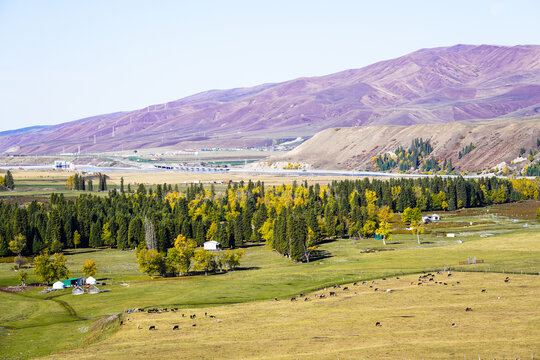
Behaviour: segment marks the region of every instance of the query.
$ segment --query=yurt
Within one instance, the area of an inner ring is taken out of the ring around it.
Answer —
[[[85,283],[91,285],[95,285],[97,282],[95,278],[91,276],[90,276],[86,278]]]
[[[82,287],[78,286],[74,288],[73,287],[72,294],[73,295],[83,295],[84,293],[84,289]]]
[[[65,286],[63,282],[59,281],[58,281],[54,283],[52,287],[54,290],[63,289],[65,288]]]
[[[87,290],[87,293],[90,294],[98,294],[100,292],[99,288],[98,288],[94,285],[90,286]]]

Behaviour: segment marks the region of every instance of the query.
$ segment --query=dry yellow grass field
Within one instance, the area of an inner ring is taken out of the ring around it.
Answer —
[[[424,280],[423,285],[418,285],[418,275],[346,285],[336,289],[330,288],[306,295],[310,300],[304,301],[305,297],[298,297],[296,301],[285,300],[277,301],[272,300],[216,307],[186,309],[158,314],[137,313],[127,314],[119,331],[102,342],[48,357],[54,359],[289,359],[445,359],[540,358],[540,277],[528,275],[508,275],[511,281],[505,282],[506,274],[466,273],[455,272],[449,277],[446,273],[436,274],[433,281]],[[323,300],[316,297],[321,293],[327,294]],[[336,291],[337,297],[329,296],[329,291]],[[156,331],[148,330],[151,325],[156,326]],[[179,325],[179,331],[172,330],[174,325]],[[196,319],[189,319],[190,314],[196,314]],[[205,312],[216,317],[205,316]],[[465,311],[468,306],[473,311]]]
[[[124,179],[125,185],[142,183],[146,185],[163,184],[182,184],[185,182],[190,182],[197,181],[205,183],[223,181],[239,181],[243,180],[247,182],[250,178],[253,182],[260,181],[264,181],[266,185],[274,185],[286,183],[291,183],[295,180],[300,181],[306,180],[311,184],[317,183],[326,184],[334,180],[340,180],[351,179],[351,177],[343,176],[324,176],[302,175],[266,175],[247,173],[206,173],[184,172],[162,171],[146,171],[135,170],[131,171],[115,171],[105,172],[109,178],[108,185],[119,185],[122,176]],[[57,181],[66,179],[75,172],[70,171],[35,170],[14,170],[12,172],[16,181],[37,180],[45,182],[50,181]]]

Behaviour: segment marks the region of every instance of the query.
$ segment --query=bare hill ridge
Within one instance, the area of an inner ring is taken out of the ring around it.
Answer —
[[[392,153],[400,146],[407,149],[415,138],[429,139],[434,151],[428,156],[440,159],[452,159],[454,165],[463,170],[473,171],[489,169],[503,162],[509,164],[518,157],[521,148],[537,150],[537,139],[540,139],[540,117],[519,120],[504,120],[485,122],[462,122],[442,124],[423,124],[408,126],[370,126],[343,128],[332,128],[321,131],[301,145],[280,157],[275,157],[273,161],[285,161],[308,164],[315,168],[330,169],[375,169],[372,158],[386,153]],[[469,153],[458,159],[458,153],[471,143],[476,147]]]
[[[168,103],[149,106],[139,110],[101,115],[58,125],[41,128],[29,128],[24,131],[0,133],[0,152],[19,154],[55,154],[61,152],[77,152],[80,145],[82,153],[113,151],[142,148],[192,148],[212,146],[243,146],[269,144],[276,139],[286,137],[309,136],[329,127],[391,124],[398,125],[411,125],[421,123],[443,123],[474,119],[517,118],[540,114],[540,45],[525,45],[512,47],[480,45],[458,45],[454,46],[420,50],[398,58],[379,62],[360,69],[349,70],[321,77],[301,78],[277,84],[265,84],[248,88],[208,91]]]

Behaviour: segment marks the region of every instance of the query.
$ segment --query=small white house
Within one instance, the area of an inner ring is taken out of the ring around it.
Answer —
[[[213,241],[208,241],[204,243],[204,248],[205,250],[214,251],[221,250],[221,245],[219,242],[215,241],[211,240]]]
[[[95,278],[91,276],[90,276],[86,278],[85,282],[86,284],[95,285],[97,282]]]
[[[455,233],[447,233],[446,236],[449,237],[454,238],[455,237]]]
[[[52,287],[55,290],[64,289],[65,287],[64,283],[60,281],[58,281],[54,283]]]

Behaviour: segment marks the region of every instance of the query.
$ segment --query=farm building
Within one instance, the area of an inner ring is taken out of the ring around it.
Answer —
[[[65,287],[76,286],[82,285],[83,283],[83,278],[71,278],[62,281]]]
[[[91,276],[90,276],[86,278],[85,282],[86,284],[95,285],[97,282],[95,278]]]
[[[63,289],[65,288],[65,286],[63,282],[59,281],[58,281],[54,283],[52,287],[54,290]]]
[[[215,241],[211,240],[213,241],[208,241],[204,243],[204,248],[205,250],[214,251],[221,250],[221,245],[219,242]]]

